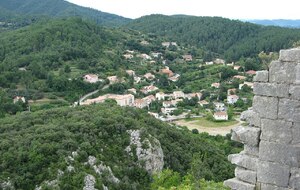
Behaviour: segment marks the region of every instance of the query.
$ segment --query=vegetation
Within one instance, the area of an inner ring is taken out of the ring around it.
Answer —
[[[103,183],[111,189],[150,189],[151,177],[135,158],[124,151],[130,141],[128,130],[141,129],[143,138],[151,135],[160,141],[164,154],[164,167],[173,170],[180,178],[189,172],[197,179],[213,180],[219,182],[229,178],[233,176],[233,167],[227,160],[227,155],[239,151],[241,146],[234,143],[227,137],[214,137],[203,134],[193,134],[186,129],[176,129],[149,116],[146,112],[128,107],[122,108],[112,102],[103,104],[73,108],[68,107],[35,112],[24,112],[15,116],[8,117],[1,119],[0,134],[0,164],[0,183],[9,179],[17,189],[34,189],[35,185],[39,185],[48,180],[56,179],[58,170],[65,171],[58,186],[62,189],[82,189],[84,176],[94,173],[93,169],[84,165],[89,155],[94,156],[106,165],[111,167],[115,176],[122,181],[118,184],[113,183],[104,177],[97,179],[97,188]],[[67,173],[68,163],[65,159],[74,151],[78,151],[78,156],[72,164],[76,172]],[[194,175],[196,171],[201,171]]]
[[[208,120],[205,118],[193,118],[191,119],[186,119],[183,121],[189,122],[193,121],[193,124],[196,124],[203,127],[225,127],[233,125],[238,123],[239,122],[235,120],[223,121],[212,121]]]
[[[205,60],[211,61],[216,55],[216,54],[224,58],[229,62],[238,60],[242,57],[256,57],[257,54],[262,51],[269,52],[276,52],[282,49],[287,48],[292,46],[293,42],[298,41],[300,37],[300,29],[293,29],[277,27],[266,27],[249,23],[217,17],[205,17],[183,16],[150,15],[132,21],[127,27],[142,31],[167,38],[171,41],[175,41],[187,47],[191,45],[202,48],[207,51],[202,51],[202,55]],[[197,52],[191,52],[195,56]]]

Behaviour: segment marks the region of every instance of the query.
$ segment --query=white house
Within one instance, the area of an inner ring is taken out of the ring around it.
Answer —
[[[174,99],[183,98],[184,98],[185,94],[181,91],[174,91],[173,94]]]
[[[224,120],[228,120],[228,114],[226,112],[222,111],[223,112],[215,112],[213,116],[215,120],[220,121]]]
[[[215,110],[220,111],[224,111],[225,109],[225,104],[220,102],[214,102]]]
[[[85,82],[91,83],[95,83],[99,81],[99,79],[97,75],[95,74],[85,74],[87,75],[83,75],[85,76],[83,77]]]
[[[172,113],[174,111],[178,109],[176,108],[161,108],[161,112],[166,115],[168,115]]]
[[[26,102],[25,97],[20,96],[16,96],[13,100],[13,102],[14,104],[18,102],[18,101],[22,101],[20,102],[25,103]]]
[[[164,100],[165,98],[165,93],[161,92],[158,92],[158,94],[157,92],[155,96],[157,100]]]
[[[237,102],[239,98],[239,96],[235,95],[228,95],[227,98],[228,104],[233,104]]]

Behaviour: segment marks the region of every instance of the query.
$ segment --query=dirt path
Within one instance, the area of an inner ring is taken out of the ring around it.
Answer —
[[[231,132],[231,129],[240,125],[241,125],[242,122],[239,120],[238,119],[239,123],[230,126],[222,127],[209,127],[199,126],[201,125],[197,124],[197,121],[189,121],[180,120],[172,122],[174,123],[181,126],[186,126],[189,130],[196,129],[201,133],[201,132],[205,132],[209,133],[209,134],[214,136],[219,135],[225,136],[227,134]]]

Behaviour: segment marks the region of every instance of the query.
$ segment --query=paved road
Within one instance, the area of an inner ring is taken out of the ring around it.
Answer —
[[[97,89],[99,90],[96,90],[85,95],[79,99],[79,105],[85,100],[89,97],[99,92],[101,90]],[[104,85],[106,86],[103,86],[102,90],[106,89],[110,86],[108,85]],[[77,104],[77,102],[73,103],[76,104]]]

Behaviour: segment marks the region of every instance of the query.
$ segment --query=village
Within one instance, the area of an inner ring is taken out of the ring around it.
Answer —
[[[113,99],[121,106],[129,106],[148,110],[148,113],[163,121],[170,121],[178,119],[197,117],[206,117],[211,114],[214,121],[226,121],[232,119],[232,113],[229,113],[229,107],[236,107],[234,114],[239,114],[239,105],[250,104],[252,91],[253,87],[252,78],[257,72],[253,70],[244,71],[241,66],[234,63],[226,63],[224,59],[217,58],[211,61],[199,64],[199,68],[216,66],[227,67],[237,73],[224,82],[218,79],[211,83],[207,89],[187,93],[177,87],[176,84],[181,77],[181,73],[176,73],[170,69],[169,65],[170,61],[164,58],[162,52],[151,52],[149,55],[132,50],[126,50],[123,55],[123,60],[131,62],[139,62],[143,64],[156,65],[153,70],[149,70],[141,76],[134,70],[129,69],[125,70],[126,74],[120,77],[116,75],[109,76],[105,79],[101,78],[96,74],[85,74],[82,79],[88,83],[107,82],[108,86],[124,83],[131,79],[133,84],[121,94],[115,93],[107,93],[94,98],[88,98],[79,102],[75,102],[75,105],[86,105],[102,103],[109,99]],[[168,85],[175,85],[175,89],[171,91],[159,88],[157,84],[161,82],[163,75],[168,81]],[[178,60],[182,63],[191,64],[196,62],[191,54],[182,54]],[[235,81],[237,88],[227,88],[226,97],[221,100],[217,94],[221,89],[224,90],[223,83],[228,86],[232,86],[233,81]],[[160,45],[167,49],[173,47],[180,49],[176,42],[164,42]],[[146,47],[150,43],[144,40],[139,42]],[[200,112],[193,112],[192,108],[197,108]],[[247,92],[245,97],[243,91]],[[155,109],[152,108],[154,103]],[[209,96],[206,95],[209,91]],[[185,105],[190,104],[190,106]]]

